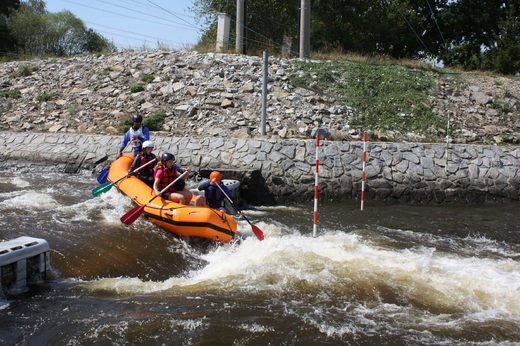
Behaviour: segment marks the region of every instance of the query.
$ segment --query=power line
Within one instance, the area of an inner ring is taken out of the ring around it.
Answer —
[[[113,14],[114,15],[132,19],[136,20],[140,22],[144,22],[166,26],[178,29],[195,31],[194,29],[179,27],[168,23],[154,22],[141,18],[122,14],[108,10],[95,7],[83,4],[70,0],[65,0],[66,2],[79,6],[92,9],[100,12]]]
[[[104,3],[111,6],[124,9],[128,11],[135,12],[145,16],[162,20],[176,24],[183,26],[181,27],[186,27],[187,29],[196,28],[198,28],[193,26],[194,25],[187,26],[184,24],[177,22],[173,21],[173,20],[151,14],[144,13],[141,11],[136,10],[128,7],[115,4],[112,3],[104,0],[95,0],[98,2]]]
[[[166,42],[177,43],[168,39],[161,38],[148,35],[140,33],[132,32],[133,31],[122,30],[114,27],[108,26],[102,24],[91,22],[86,21],[87,24],[89,24],[97,26],[102,27],[113,30],[119,31],[125,33],[131,34],[144,37],[146,38],[150,38],[159,41],[164,41]]]
[[[146,9],[150,9],[150,6],[147,4],[142,3],[141,1],[135,0],[123,0],[123,1],[137,5],[139,7]],[[175,11],[168,10],[168,11],[176,14],[181,16],[188,17],[194,19],[196,19],[196,17],[189,15],[186,13],[179,12]],[[195,24],[191,23],[189,24],[193,25]],[[118,0],[120,1],[122,0]]]
[[[427,3],[431,13],[432,18],[437,28],[442,40],[444,45],[447,46],[446,42],[440,28],[436,19],[436,17],[430,4],[429,0],[426,0]]]
[[[425,50],[427,52],[431,53],[429,49],[428,49],[426,45],[415,30],[414,29],[410,22],[407,19],[401,12],[397,7],[396,9],[397,11],[400,16],[406,23],[410,29],[415,35],[418,40],[421,44]],[[389,0],[383,0],[382,3],[388,6],[389,4]]]
[[[120,13],[114,12],[104,9],[97,7],[86,5],[70,0],[65,0],[65,1],[75,5],[78,6],[89,8],[100,12],[113,14],[117,16],[133,19],[140,21],[138,22],[143,22],[167,26],[177,29],[179,29],[195,31],[194,29],[185,28],[181,28],[171,24],[169,24],[158,22],[153,22],[142,18],[126,15]]]
[[[167,9],[166,9],[155,3],[150,0],[145,0],[149,3],[159,8],[175,17],[188,24],[188,25],[196,28],[199,29],[198,27],[197,27],[193,24],[189,22],[172,12]]]
[[[104,34],[133,40],[143,42],[143,39],[134,36],[121,34],[105,30],[99,30],[99,32]],[[168,42],[182,46],[191,46],[191,44],[190,43],[176,42],[172,41],[168,41]],[[158,41],[158,43],[161,43],[161,41]],[[145,41],[144,41],[145,43],[147,42]]]
[[[266,41],[265,43],[270,42],[274,43],[272,44],[278,47],[282,47],[282,45],[277,43],[273,41],[270,40],[272,39],[252,29],[246,25],[245,24],[241,27],[251,32],[257,34],[257,35],[266,39]],[[264,42],[259,41],[247,38],[246,38],[249,42],[249,40],[254,41],[261,43],[264,43]],[[236,20],[232,18],[231,19],[232,22],[236,22]]]

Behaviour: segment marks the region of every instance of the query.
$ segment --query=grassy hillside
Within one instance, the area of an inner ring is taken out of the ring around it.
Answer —
[[[350,127],[372,130],[395,131],[404,134],[410,132],[418,133],[432,139],[436,139],[447,121],[433,111],[429,99],[437,95],[436,82],[436,73],[419,69],[411,69],[402,65],[374,64],[343,61],[307,62],[300,61],[296,63],[302,72],[292,76],[293,83],[300,86],[306,86],[323,93],[331,93],[356,109],[355,115],[350,123]]]

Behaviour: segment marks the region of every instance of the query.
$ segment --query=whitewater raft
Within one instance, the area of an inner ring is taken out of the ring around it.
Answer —
[[[228,242],[235,237],[237,226],[236,220],[230,215],[222,211],[205,207],[187,206],[157,197],[144,208],[144,215],[148,220],[169,232],[181,236],[204,238],[218,242]],[[132,199],[134,203],[140,206],[147,203],[154,195],[153,189],[135,176],[131,176],[118,182],[116,185],[120,192]],[[133,156],[130,154],[125,154],[111,164],[108,175],[107,180],[113,182],[126,175],[133,161]]]

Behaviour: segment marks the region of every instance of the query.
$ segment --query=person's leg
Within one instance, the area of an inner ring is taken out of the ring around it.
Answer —
[[[198,195],[195,200],[195,206],[200,207],[205,207],[206,205],[205,197],[201,195]]]
[[[181,191],[177,191],[174,193],[182,195],[184,199],[184,204],[188,205],[191,201],[193,195],[192,192],[185,188],[185,189]]]
[[[185,203],[185,199],[183,195],[184,194],[182,194],[178,192],[173,192],[168,195],[167,199],[174,202],[182,204],[187,204]]]

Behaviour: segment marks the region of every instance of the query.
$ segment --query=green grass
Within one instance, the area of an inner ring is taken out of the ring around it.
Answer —
[[[54,92],[44,92],[36,97],[37,101],[42,102],[46,102],[55,99],[58,95],[58,93]]]
[[[166,115],[163,111],[157,111],[148,116],[143,119],[143,125],[149,128],[150,131],[158,131],[162,130],[162,126],[163,126]],[[124,134],[132,125],[132,121],[130,116],[128,120],[123,121],[120,127],[120,131]]]
[[[143,85],[139,84],[135,84],[137,85],[133,85],[130,90],[132,92],[130,93],[135,93],[139,92],[144,91],[144,89]]]
[[[437,134],[436,129],[444,127],[444,121],[433,113],[427,97],[435,93],[433,72],[416,69],[411,69],[401,65],[356,63],[347,61],[330,61],[319,63],[297,61],[295,64],[302,73],[292,75],[291,79],[295,85],[313,89],[319,93],[333,94],[341,100],[355,109],[354,116],[350,121],[350,127],[368,130],[375,130],[396,131],[402,134],[413,132],[421,134],[432,140]]]
[[[68,111],[69,117],[74,118],[75,118],[80,110],[80,108],[78,104],[74,103],[68,108]]]
[[[155,79],[154,75],[148,74],[144,74],[146,75],[143,75],[141,79],[142,81],[142,82],[146,83],[150,83],[151,82]]]
[[[15,77],[25,77],[29,76],[34,72],[39,70],[38,66],[32,65],[24,65],[20,67],[12,74],[14,78]]]
[[[160,111],[156,111],[151,115],[143,120],[143,124],[148,127],[151,131],[157,131],[161,130],[164,123],[165,117],[166,119],[166,115],[164,112]]]
[[[6,98],[19,99],[21,96],[21,92],[18,90],[10,90],[6,91],[0,91],[0,98]]]

